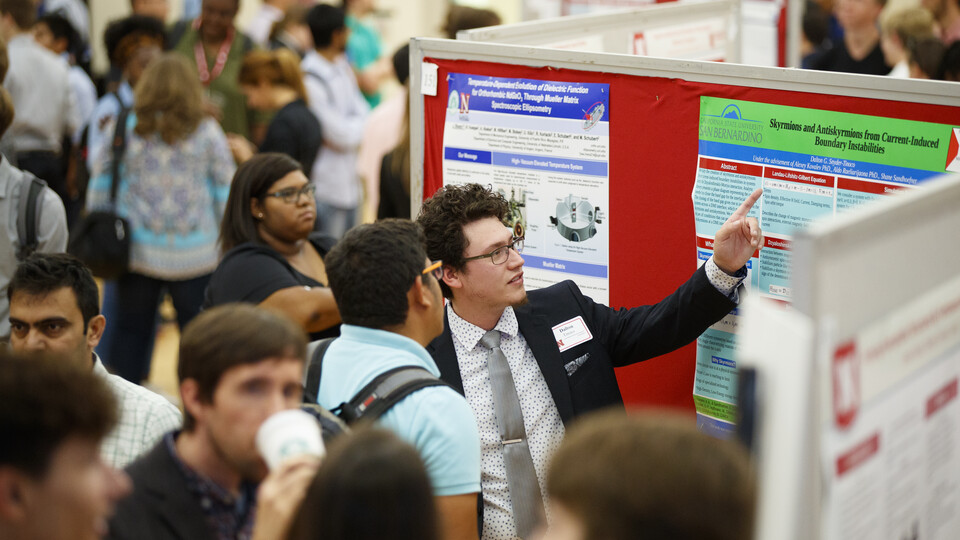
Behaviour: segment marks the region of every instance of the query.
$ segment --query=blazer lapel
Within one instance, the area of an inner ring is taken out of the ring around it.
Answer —
[[[564,424],[573,418],[574,414],[571,395],[566,373],[564,369],[559,350],[553,336],[552,330],[541,315],[533,314],[522,308],[515,308],[519,329],[535,357],[553,398]]]
[[[448,315],[446,310],[450,309],[448,305],[445,311],[445,324],[443,333],[432,341],[427,348],[437,365],[441,375],[441,379],[449,384],[458,392],[463,395],[464,393],[463,384],[449,323]]]

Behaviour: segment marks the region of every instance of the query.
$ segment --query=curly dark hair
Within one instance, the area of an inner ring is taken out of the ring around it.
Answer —
[[[426,237],[427,256],[432,260],[443,260],[444,266],[460,270],[465,263],[464,256],[467,241],[462,230],[465,225],[484,218],[493,217],[503,221],[507,214],[509,207],[508,203],[502,195],[493,191],[492,187],[473,183],[469,184],[444,186],[422,205],[417,221],[421,226]],[[452,298],[452,292],[442,280],[440,284],[445,297]]]
[[[363,327],[380,329],[404,323],[409,310],[408,291],[422,273],[425,261],[424,238],[419,226],[410,220],[402,219],[386,219],[370,224],[363,224],[349,230],[324,258],[329,285],[337,302],[344,323]]]

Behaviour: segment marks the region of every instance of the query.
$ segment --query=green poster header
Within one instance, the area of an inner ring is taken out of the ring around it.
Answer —
[[[938,172],[944,172],[952,129],[949,125],[812,109],[702,96],[700,106],[699,138],[704,141],[734,144],[744,146],[837,158]]]

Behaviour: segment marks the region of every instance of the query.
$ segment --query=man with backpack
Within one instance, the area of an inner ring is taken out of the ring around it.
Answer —
[[[7,286],[19,262],[35,251],[52,253],[65,251],[68,235],[65,210],[60,197],[41,180],[32,175],[13,166],[5,156],[0,156],[0,342],[6,341],[10,332]],[[14,118],[14,109],[11,97],[5,89],[0,88],[0,138],[6,131]]]
[[[443,539],[478,539],[477,496],[480,490],[480,445],[477,427],[467,402],[462,396],[438,380],[439,370],[424,347],[444,330],[444,301],[437,278],[443,262],[427,260],[422,231],[412,221],[391,219],[358,226],[347,233],[325,258],[327,276],[342,316],[341,336],[331,343],[322,357],[322,376],[319,381],[318,403],[349,421],[375,419],[380,426],[390,429],[417,448],[428,470],[437,505]]]

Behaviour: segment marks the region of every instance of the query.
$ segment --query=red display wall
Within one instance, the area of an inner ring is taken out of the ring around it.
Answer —
[[[671,292],[697,268],[692,194],[697,166],[699,106],[700,95],[887,117],[960,125],[960,108],[872,99],[711,84],[672,79],[549,68],[536,68],[504,64],[425,58],[439,66],[437,96],[424,96],[425,153],[424,158],[424,198],[428,197],[442,185],[442,146],[447,94],[445,75],[450,72],[503,77],[609,84],[610,177],[610,253],[609,270],[611,306],[617,307],[654,303]],[[695,365],[695,343],[670,354],[618,370],[619,383],[627,404],[677,407],[694,412],[692,394]]]

